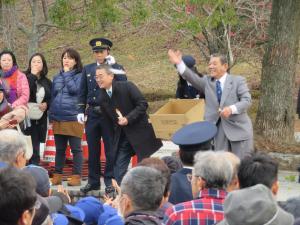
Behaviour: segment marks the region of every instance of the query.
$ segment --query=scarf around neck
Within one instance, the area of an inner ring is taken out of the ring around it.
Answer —
[[[13,75],[13,73],[19,68],[17,66],[13,66],[9,71],[3,72],[3,78],[7,78]]]

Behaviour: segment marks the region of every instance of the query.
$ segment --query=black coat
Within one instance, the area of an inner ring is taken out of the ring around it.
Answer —
[[[139,161],[144,158],[148,157],[159,149],[162,145],[161,140],[156,138],[152,125],[149,123],[148,118],[146,111],[148,107],[148,104],[143,96],[139,90],[132,82],[120,81],[114,81],[112,85],[112,97],[110,98],[107,94],[105,89],[101,89],[100,100],[100,104],[104,114],[107,118],[111,120],[114,125],[114,141],[113,145],[114,151],[117,151],[118,144],[120,135],[122,129],[137,156]],[[127,118],[128,122],[128,126],[119,126],[117,122],[118,122],[118,116],[116,112],[116,108],[121,112],[123,116]]]
[[[29,74],[25,75],[27,76],[30,92],[29,102],[36,102],[37,83],[38,84],[45,88],[45,94],[44,98],[42,102],[48,103],[47,104],[47,108],[42,117],[38,120],[31,120],[31,122],[32,126],[27,128],[25,131],[26,136],[27,135],[32,135],[36,132],[40,133],[39,134],[39,141],[41,142],[45,142],[47,130],[48,130],[47,123],[48,114],[48,110],[50,106],[51,100],[51,94],[52,82],[46,77],[42,77],[39,79],[34,75],[29,73]],[[34,129],[38,129],[38,131],[34,131]]]

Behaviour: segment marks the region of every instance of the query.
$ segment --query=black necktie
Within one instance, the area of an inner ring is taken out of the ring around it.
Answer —
[[[219,80],[217,80],[216,83],[216,91],[217,97],[219,104],[220,104],[222,93],[221,84]]]

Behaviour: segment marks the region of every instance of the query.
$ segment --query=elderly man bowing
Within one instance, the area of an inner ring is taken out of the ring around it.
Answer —
[[[148,121],[148,116],[146,112],[148,105],[145,99],[137,87],[132,82],[126,81],[113,81],[114,76],[112,68],[108,65],[96,66],[96,81],[100,87],[101,91],[100,100],[100,104],[106,117],[113,122],[114,126],[113,150],[116,154],[114,162],[114,176],[117,182],[120,183],[127,170],[131,157],[136,154],[138,157],[139,162],[144,158],[148,157],[160,148],[162,144],[161,140],[156,138],[154,132],[152,125]]]
[[[180,51],[169,50],[168,54],[171,63],[176,65],[177,70],[182,77],[193,85],[197,89],[201,90],[205,95],[205,120],[212,122],[217,125],[218,129],[217,135],[215,137],[215,149],[222,150],[229,150],[236,154],[239,158],[243,158],[253,150],[253,130],[251,120],[247,114],[247,110],[251,104],[251,96],[244,77],[238,76],[234,76],[227,73],[228,65],[226,56],[219,54],[213,54],[210,59],[208,67],[210,74],[200,77],[197,75],[185,65],[182,59],[182,55]]]

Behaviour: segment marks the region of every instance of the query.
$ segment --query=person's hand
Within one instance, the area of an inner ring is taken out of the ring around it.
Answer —
[[[112,206],[114,198],[113,200],[113,198],[108,196],[109,195],[105,195],[103,196],[104,200],[104,204],[106,204]]]
[[[232,113],[232,111],[230,107],[226,107],[222,109],[220,113],[220,116],[224,118],[228,118]]]
[[[168,53],[169,59],[169,60],[172,64],[176,64],[176,65],[180,63],[182,60],[182,53],[178,50],[169,49]]]
[[[68,199],[69,203],[71,203],[71,199],[68,193],[67,189],[64,188],[63,185],[58,185],[57,188],[57,192],[63,193]]]
[[[39,109],[44,112],[44,110],[45,112],[47,108],[47,104],[45,101],[44,103],[40,103],[39,105]]]
[[[128,125],[128,121],[126,117],[118,117],[118,123],[120,126],[124,126]]]
[[[116,61],[114,57],[110,55],[109,55],[105,58],[108,65],[111,65],[116,63]]]
[[[77,115],[77,119],[78,123],[83,124],[85,123],[85,115],[82,113],[81,113]]]
[[[112,179],[112,185],[116,190],[119,195],[121,191],[121,189],[116,180],[114,179]]]

